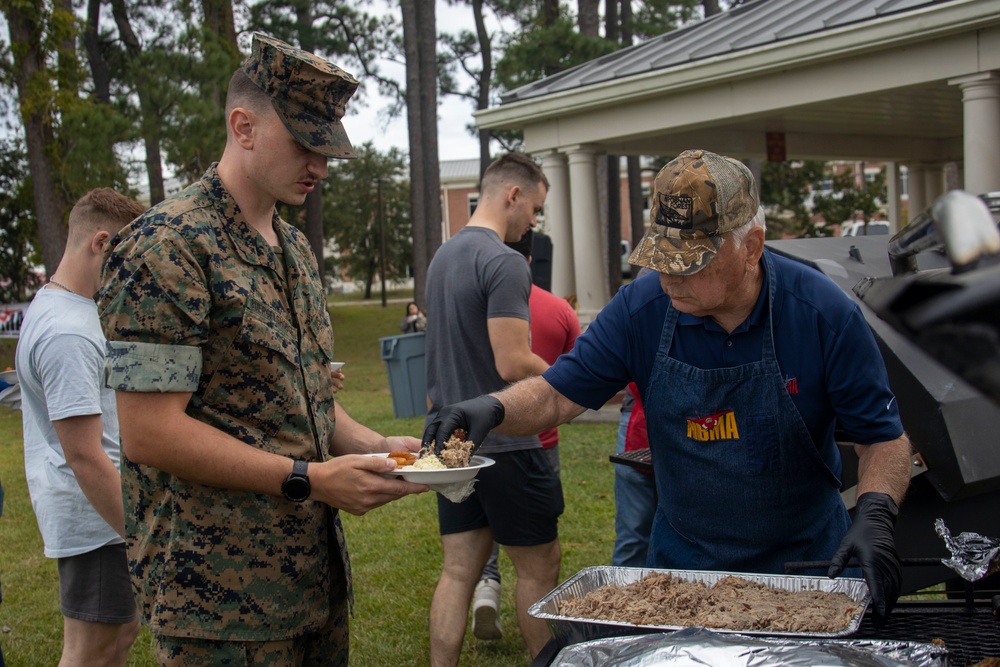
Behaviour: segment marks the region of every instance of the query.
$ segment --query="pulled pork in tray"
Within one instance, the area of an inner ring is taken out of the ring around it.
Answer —
[[[701,626],[718,629],[787,632],[830,633],[845,629],[859,609],[859,604],[843,593],[818,591],[791,591],[772,588],[734,576],[726,576],[710,587],[703,582],[687,582],[668,573],[653,573],[624,586],[609,584],[588,593],[582,598],[573,597],[557,603],[559,613],[566,616],[645,625],[672,626]]]

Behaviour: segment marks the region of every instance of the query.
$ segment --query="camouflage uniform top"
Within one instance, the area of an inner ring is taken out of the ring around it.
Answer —
[[[139,392],[193,392],[186,413],[257,448],[291,458],[315,461],[327,458],[334,429],[334,397],[327,363],[333,358],[333,336],[314,256],[303,234],[274,215],[274,224],[286,266],[247,221],[211,166],[202,179],[145,213],[112,241],[99,307],[108,344],[107,385],[117,390]],[[316,630],[328,620],[330,590],[349,588],[350,573],[339,517],[333,512],[334,528],[349,581],[334,581],[345,569],[329,559],[329,507],[314,501],[297,504],[276,496],[227,490],[194,483],[123,458],[122,479],[130,569],[142,611],[154,634],[246,641],[283,639]]]

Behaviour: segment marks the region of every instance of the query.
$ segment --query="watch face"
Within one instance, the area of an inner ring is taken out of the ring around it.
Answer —
[[[301,502],[308,498],[311,488],[308,480],[301,477],[291,477],[284,482],[282,486],[282,491],[287,499],[297,502]]]

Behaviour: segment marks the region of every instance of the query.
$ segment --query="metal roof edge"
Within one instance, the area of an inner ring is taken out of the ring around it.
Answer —
[[[736,75],[756,75],[787,68],[791,62],[796,65],[840,59],[846,56],[884,50],[956,32],[1000,23],[1000,0],[963,0],[955,3],[929,5],[913,11],[895,13],[858,24],[852,24],[818,34],[812,34],[667,68],[492,107],[472,113],[477,125],[485,129],[521,128],[529,121],[547,120],[569,112],[579,112],[662,94],[666,91],[681,91],[732,78]],[[927,23],[928,16],[934,16],[934,22]]]
[[[654,40],[669,36],[673,39],[712,22],[725,20],[738,13],[744,13],[747,8],[767,0],[753,0],[746,5],[740,5],[730,10],[711,16],[700,21],[683,25],[669,32],[642,42],[625,46],[620,49],[566,69],[562,71],[519,86],[500,95],[501,104],[508,104],[508,99],[517,98],[519,91],[527,91],[540,86],[547,86],[561,79],[572,75],[579,70],[597,63],[605,63],[627,57],[630,51],[640,50]]]

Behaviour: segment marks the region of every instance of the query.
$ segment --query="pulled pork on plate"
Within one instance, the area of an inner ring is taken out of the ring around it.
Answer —
[[[426,446],[421,449],[418,456],[406,463],[401,463],[399,467],[412,466],[417,469],[438,469],[447,468],[452,469],[469,467],[473,450],[475,446],[473,442],[466,439],[466,434],[464,430],[458,428],[443,444],[443,448],[440,454],[435,454],[432,446]],[[394,458],[397,454],[390,454]]]

